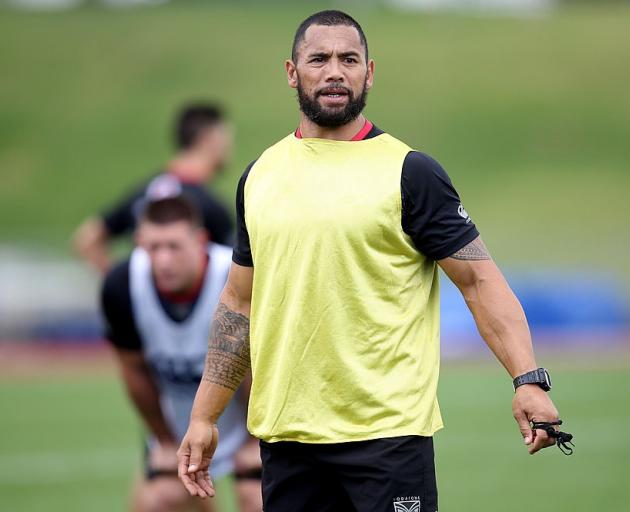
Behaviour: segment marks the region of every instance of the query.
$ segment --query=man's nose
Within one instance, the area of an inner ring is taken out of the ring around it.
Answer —
[[[155,258],[154,264],[161,269],[170,267],[171,256],[170,252],[166,249],[158,250],[154,256]]]
[[[326,81],[331,82],[344,82],[344,76],[339,61],[336,59],[330,59],[327,65],[326,71],[327,71]]]

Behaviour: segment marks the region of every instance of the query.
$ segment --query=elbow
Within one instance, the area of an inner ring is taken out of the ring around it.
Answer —
[[[73,234],[71,241],[71,246],[73,251],[77,256],[84,257],[89,250],[85,235],[80,228]]]
[[[71,242],[72,247],[75,253],[81,257],[88,258],[90,254],[104,246],[107,240],[107,234],[106,229],[102,221],[96,218],[92,218],[85,221],[78,227],[73,235]]]
[[[460,286],[461,293],[467,305],[472,309],[472,307],[480,302],[480,297],[482,294],[483,288],[488,284],[489,280],[485,275],[476,275],[474,278]]]
[[[251,296],[245,296],[232,286],[228,281],[223,291],[220,302],[228,306],[231,310],[249,315],[251,303]]]

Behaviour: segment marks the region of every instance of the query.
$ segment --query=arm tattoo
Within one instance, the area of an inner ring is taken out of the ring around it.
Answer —
[[[491,257],[485,245],[480,237],[477,238],[449,257],[459,260],[470,260],[474,261],[485,260],[490,260]]]
[[[235,391],[243,380],[246,373],[250,366],[250,348],[249,329],[250,323],[249,318],[228,308],[225,304],[219,303],[216,310],[212,324],[203,379]]]

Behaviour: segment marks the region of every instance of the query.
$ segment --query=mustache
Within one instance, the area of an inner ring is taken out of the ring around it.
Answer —
[[[316,97],[319,96],[331,93],[337,93],[340,91],[342,91],[349,96],[353,96],[352,90],[340,83],[332,83],[317,90],[316,93]]]

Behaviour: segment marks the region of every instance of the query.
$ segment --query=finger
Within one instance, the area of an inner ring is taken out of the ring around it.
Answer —
[[[187,470],[187,474],[192,474],[199,470],[200,465],[202,460],[203,450],[200,444],[192,444],[190,452],[189,464]]]
[[[529,420],[523,412],[519,410],[514,411],[514,417],[517,423],[525,444],[530,446],[533,441],[534,443],[534,433],[531,428]]]
[[[191,487],[194,491],[194,495],[204,498],[210,496],[214,496],[215,492],[211,487],[209,494],[205,489],[202,483],[201,472],[198,472],[191,475],[186,475]]]
[[[190,477],[188,473],[189,461],[189,456],[185,451],[179,455],[178,471],[178,475],[184,486],[191,495],[191,496],[195,496],[199,495],[199,490],[201,489],[196,483],[193,478]]]
[[[189,464],[190,458],[188,454],[186,453],[181,453],[183,454],[178,455],[178,475],[180,479],[187,475]]]
[[[189,475],[185,474],[180,476],[180,479],[184,486],[191,496],[196,496],[197,494],[197,488],[196,484],[192,480]]]
[[[197,478],[197,482],[204,490],[210,497],[214,497],[216,493],[211,480],[207,472],[205,471],[199,471]]]
[[[547,437],[547,441],[543,447],[544,448],[550,447],[555,445],[556,443],[556,438],[552,437],[548,435]],[[556,428],[554,429],[557,431],[560,429]]]
[[[198,471],[189,477],[193,481],[197,491],[197,495],[202,498],[205,498],[209,496],[214,495],[212,489],[209,489],[212,493],[211,495],[206,489],[207,485],[204,485],[204,480],[203,471]]]
[[[530,446],[528,450],[531,455],[537,452],[541,449],[549,445],[550,438],[547,433],[543,430],[538,429],[535,436],[534,441]],[[552,441],[553,445],[553,439]]]

